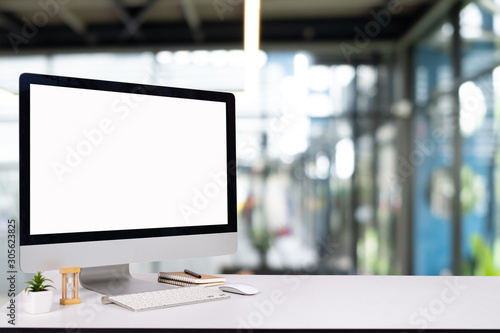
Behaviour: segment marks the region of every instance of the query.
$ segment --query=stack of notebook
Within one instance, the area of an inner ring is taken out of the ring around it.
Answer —
[[[213,276],[205,274],[200,274],[201,278],[195,277],[184,272],[158,272],[158,282],[166,283],[175,285],[184,286],[189,286],[196,285],[208,287],[209,286],[215,286],[222,285],[226,282],[224,277]]]

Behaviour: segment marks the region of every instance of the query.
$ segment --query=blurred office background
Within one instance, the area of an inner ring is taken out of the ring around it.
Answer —
[[[1,0],[0,5],[0,209],[2,245],[5,241],[7,219],[18,219],[18,77],[21,72],[31,72],[235,92],[237,104],[238,205],[239,251],[230,256],[165,263],[145,263],[134,266],[137,271],[169,270],[187,267],[209,273],[238,272],[274,274],[334,274],[495,275],[500,274],[500,159],[498,132],[500,121],[500,1],[416,0],[411,1],[359,0],[261,0],[254,17],[250,6],[260,2],[252,0],[107,0],[102,1],[23,0]]]

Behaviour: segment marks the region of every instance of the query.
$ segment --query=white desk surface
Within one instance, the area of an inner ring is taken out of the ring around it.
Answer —
[[[50,313],[37,315],[24,314],[20,297],[16,298],[16,327],[43,327],[72,329],[83,328],[184,328],[239,329],[244,332],[248,329],[371,329],[500,329],[500,277],[380,276],[306,276],[284,275],[271,276],[255,275],[226,275],[228,283],[248,283],[260,289],[260,293],[253,296],[230,294],[232,299],[135,313],[113,304],[103,305],[98,294],[80,287],[81,305],[59,306],[60,286],[55,293],[53,307]],[[6,306],[2,310],[0,326],[9,328]],[[57,287],[61,283],[55,270],[49,274]],[[137,275],[142,279],[155,281],[155,274]]]

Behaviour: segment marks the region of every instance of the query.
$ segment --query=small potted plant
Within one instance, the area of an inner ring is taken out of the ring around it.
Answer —
[[[50,311],[52,305],[53,295],[53,290],[47,288],[55,288],[51,285],[46,284],[47,280],[48,281],[53,283],[53,281],[44,277],[39,270],[32,280],[25,282],[30,285],[25,289],[22,296],[23,300],[23,304],[25,312],[32,314],[46,313]]]

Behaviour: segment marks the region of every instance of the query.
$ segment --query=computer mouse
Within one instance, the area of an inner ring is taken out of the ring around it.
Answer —
[[[253,295],[258,293],[259,291],[258,289],[252,286],[245,284],[237,283],[233,283],[231,284],[226,284],[219,287],[222,291],[234,293],[244,295]]]

